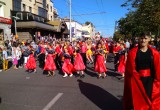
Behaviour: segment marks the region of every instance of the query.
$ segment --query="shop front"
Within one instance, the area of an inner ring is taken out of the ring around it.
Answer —
[[[26,12],[17,12],[13,11],[12,14],[12,16],[15,16],[19,18],[16,23],[17,35],[18,33],[18,38],[20,41],[25,40],[23,41],[28,40],[32,40],[36,41],[41,38],[39,37],[46,36],[50,36],[58,38],[60,38],[64,37],[68,34],[68,30],[66,24],[60,21],[56,22],[51,22],[53,23],[47,22],[49,21],[44,18],[40,16],[36,15],[32,13]],[[14,31],[15,27],[13,24],[12,26],[12,32],[15,33]]]
[[[12,39],[11,36],[11,28],[12,20],[7,18],[0,17],[0,45],[3,45],[4,41],[7,40],[11,40]]]

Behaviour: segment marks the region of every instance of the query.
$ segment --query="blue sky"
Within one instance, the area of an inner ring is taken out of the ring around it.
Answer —
[[[127,0],[72,0],[72,15],[89,14],[93,13],[106,12],[105,14],[96,14],[81,16],[72,16],[72,20],[73,19],[77,21],[82,24],[88,21],[92,22],[95,26],[96,27],[96,31],[101,32],[101,33],[104,37],[108,37],[113,35],[114,31],[114,29],[115,21],[120,19],[121,17],[125,17],[125,14],[128,12],[126,8],[122,8],[121,5]],[[69,17],[69,8],[68,1],[70,0],[52,0],[54,4],[54,7],[57,8],[59,16],[62,18],[65,17]]]

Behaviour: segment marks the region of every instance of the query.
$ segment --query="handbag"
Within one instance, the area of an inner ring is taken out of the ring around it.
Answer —
[[[15,57],[13,60],[13,64],[16,65],[18,64],[18,61]]]

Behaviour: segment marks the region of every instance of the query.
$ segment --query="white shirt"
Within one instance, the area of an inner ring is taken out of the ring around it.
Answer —
[[[3,50],[3,60],[6,59],[8,59],[8,55],[6,50]]]
[[[126,42],[126,48],[130,48],[130,43],[128,42]]]

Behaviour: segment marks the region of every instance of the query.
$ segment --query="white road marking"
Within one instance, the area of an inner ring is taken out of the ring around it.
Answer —
[[[56,102],[63,94],[64,93],[58,93],[46,106],[41,110],[49,110]]]

